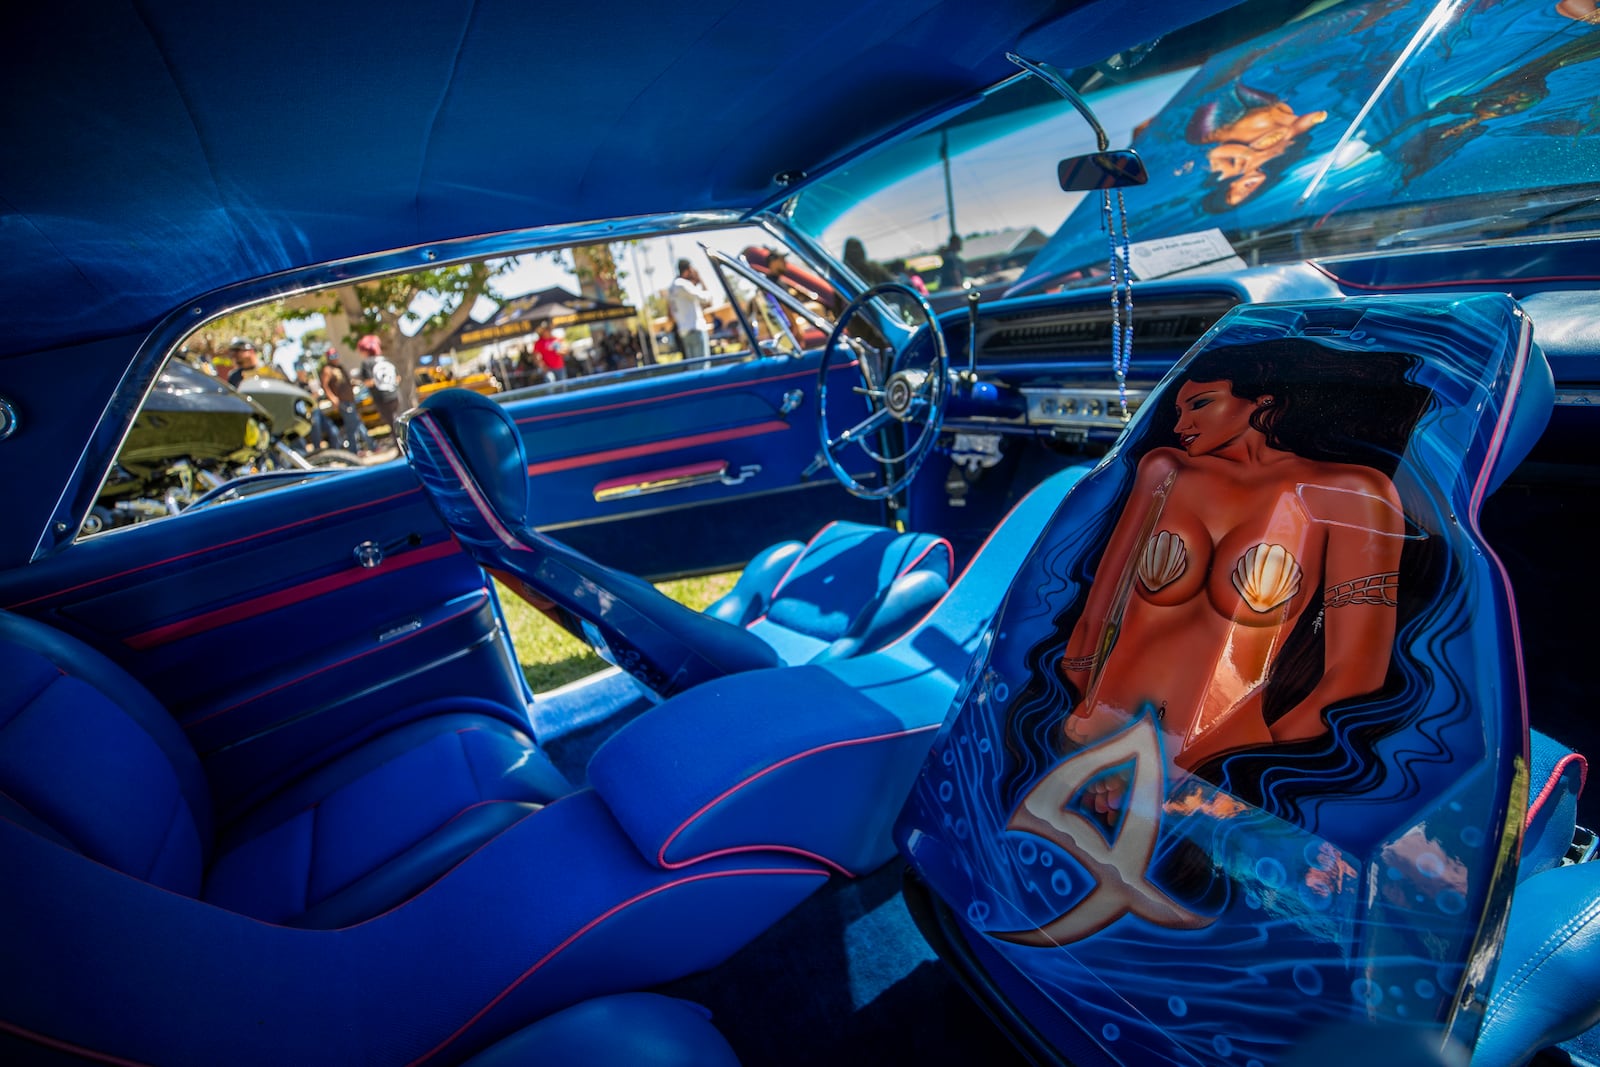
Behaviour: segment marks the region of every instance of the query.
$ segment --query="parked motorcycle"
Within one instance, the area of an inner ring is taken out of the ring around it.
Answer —
[[[233,480],[266,472],[290,472],[362,466],[359,457],[343,449],[307,450],[315,402],[313,395],[293,383],[266,376],[247,378],[237,389],[180,359],[172,359],[160,372],[83,527],[85,535],[181,512]]]

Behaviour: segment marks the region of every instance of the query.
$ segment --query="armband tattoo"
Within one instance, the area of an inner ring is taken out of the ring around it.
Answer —
[[[1397,594],[1400,574],[1394,570],[1365,576],[1324,588],[1323,610],[1352,605],[1379,605],[1397,607]]]

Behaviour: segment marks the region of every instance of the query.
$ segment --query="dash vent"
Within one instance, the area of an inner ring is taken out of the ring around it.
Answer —
[[[1087,351],[1109,351],[1113,336],[1110,306],[1015,314],[994,319],[981,341],[980,361],[1014,360],[1037,354],[1075,354]],[[1183,350],[1195,341],[1238,301],[1233,297],[1212,295],[1175,301],[1152,301],[1141,306],[1136,303],[1134,315],[1134,342],[1136,353],[1142,344],[1156,345],[1165,350]]]

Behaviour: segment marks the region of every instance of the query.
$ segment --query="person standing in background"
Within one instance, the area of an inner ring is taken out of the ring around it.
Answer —
[[[889,282],[893,279],[889,271],[881,265],[867,257],[863,243],[858,238],[852,237],[847,239],[843,247],[843,258],[845,265],[870,287]]]
[[[255,377],[259,370],[258,355],[256,347],[247,338],[237,337],[230,343],[229,353],[233,363],[233,368],[226,378],[230,385],[237,386],[247,377]]]
[[[714,301],[711,293],[704,288],[699,275],[689,259],[681,257],[677,262],[678,275],[668,287],[668,302],[669,312],[679,339],[683,360],[700,359],[709,355],[709,330],[704,311]]]
[[[392,362],[382,353],[381,339],[372,333],[361,337],[356,347],[365,357],[361,366],[360,375],[364,383],[371,392],[382,423],[387,427],[391,442],[395,442],[394,425],[398,412],[399,403],[397,370]]]
[[[563,381],[567,376],[565,353],[559,342],[554,338],[549,320],[543,320],[538,327],[538,339],[535,343],[534,349],[547,381]]]
[[[325,360],[320,373],[320,382],[323,391],[339,416],[342,442],[343,447],[365,456],[373,450],[373,443],[362,422],[356,402],[355,384],[348,371],[341,365],[339,352],[330,346],[325,353]]]

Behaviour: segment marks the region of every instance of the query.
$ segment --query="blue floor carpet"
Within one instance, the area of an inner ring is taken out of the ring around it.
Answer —
[[[895,860],[868,877],[850,881],[836,880],[800,905],[790,916],[712,972],[676,981],[660,991],[704,1004],[746,1067],[777,1067],[914,1064],[918,1067],[1019,1066],[1025,1062],[1002,1034],[957,985],[920,936],[900,895],[901,864]]]

